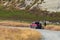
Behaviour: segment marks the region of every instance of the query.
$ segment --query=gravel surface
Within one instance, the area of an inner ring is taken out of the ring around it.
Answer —
[[[43,37],[42,36],[42,40],[60,40],[60,31],[56,31],[44,30],[36,30],[40,32],[41,32]]]

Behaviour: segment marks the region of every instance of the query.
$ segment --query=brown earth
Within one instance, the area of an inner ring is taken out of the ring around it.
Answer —
[[[41,40],[42,37],[40,33],[35,30],[27,29],[23,29],[11,28],[4,28],[0,27],[0,40]]]

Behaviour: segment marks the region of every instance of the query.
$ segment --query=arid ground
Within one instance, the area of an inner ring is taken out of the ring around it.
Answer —
[[[1,21],[0,24],[0,40],[57,40],[55,39],[59,40],[60,38],[59,34],[60,36],[60,26],[54,25],[46,25],[48,26],[44,27],[44,31],[43,29],[35,29],[27,28],[29,27],[30,23],[22,22],[9,21]],[[26,28],[22,28],[24,27],[28,27]],[[52,31],[53,30],[55,31]],[[54,38],[53,39],[53,37],[54,37]]]
[[[4,27],[0,27],[0,40],[41,40],[41,36],[42,37],[40,33],[37,31],[29,29],[22,29],[14,28]]]
[[[1,21],[0,24],[0,26],[8,26],[19,27],[29,27],[31,23],[23,22],[11,21]],[[60,31],[60,26],[58,25],[46,25],[48,26],[44,27],[44,29],[51,30],[53,30]]]

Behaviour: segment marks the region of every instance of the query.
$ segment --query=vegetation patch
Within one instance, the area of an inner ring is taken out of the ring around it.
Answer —
[[[41,36],[42,37],[40,33],[35,30],[28,29],[24,29],[12,28],[1,28],[0,26],[0,34],[1,32],[0,36],[0,40],[41,40]]]

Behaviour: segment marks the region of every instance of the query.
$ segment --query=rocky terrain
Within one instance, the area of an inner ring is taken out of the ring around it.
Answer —
[[[60,7],[59,4],[60,4],[59,0],[0,0],[0,6],[2,6],[7,9],[12,8],[14,8],[22,10],[29,9],[30,10],[34,8],[35,7],[36,7],[42,10],[45,10],[53,12],[59,11],[58,12],[60,11]],[[55,4],[55,5],[54,6],[54,4]]]

